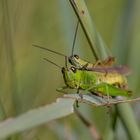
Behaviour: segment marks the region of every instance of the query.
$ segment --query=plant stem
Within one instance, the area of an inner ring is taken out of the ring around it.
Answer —
[[[140,140],[140,132],[135,118],[133,113],[132,109],[128,103],[123,103],[125,104],[120,104],[116,105],[117,111],[119,115],[119,117],[121,120],[128,134],[129,138],[129,139],[134,140]]]
[[[84,1],[85,0],[69,0],[79,20],[85,34],[89,43],[91,50],[96,60],[100,59],[104,59],[109,56],[106,54],[106,50],[111,56],[111,54],[108,48],[107,48],[100,35],[97,31],[94,24],[94,26],[93,25],[94,23],[93,22],[91,19],[91,18],[86,5]]]

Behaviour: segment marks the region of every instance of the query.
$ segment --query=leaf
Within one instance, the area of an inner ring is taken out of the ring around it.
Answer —
[[[77,100],[80,102],[87,103],[93,106],[104,106],[116,104],[120,103],[133,101],[133,100],[127,100],[122,99],[120,100],[111,98],[113,99],[111,99],[105,98],[94,95],[88,94],[82,94],[82,98],[77,94],[64,94],[64,97],[62,98],[57,99],[57,101],[56,102],[49,105],[44,106],[37,109],[32,110],[25,113],[15,118],[13,118],[7,119],[7,120],[0,123],[0,139],[4,138],[16,133],[21,132],[25,130],[32,129],[30,128],[36,127],[42,124],[46,123],[55,119],[58,119],[71,114],[73,113],[73,106],[76,100]],[[140,98],[136,99],[139,100],[140,100]]]
[[[75,101],[74,99],[63,99],[61,98],[56,101],[56,102],[49,105],[44,106],[37,109],[32,110],[21,115],[15,118],[11,118],[7,120],[0,123],[0,139],[4,138],[16,133],[29,129],[33,128],[50,121],[56,119],[69,115],[73,113],[73,105]]]
[[[91,94],[82,94],[82,98],[77,94],[66,94],[65,93],[64,98],[71,98],[79,101],[80,102],[86,103],[91,105],[95,107],[100,106],[108,106],[117,104],[126,103],[130,103],[138,101],[140,101],[140,97],[135,98],[131,99],[127,99],[121,96],[117,96],[116,98],[107,98],[107,95],[106,97],[102,97]]]
[[[91,96],[90,94],[82,94],[82,98],[77,94],[65,94],[64,97],[67,98],[72,98],[78,100],[80,102],[81,101],[82,102],[89,103],[96,106],[102,105],[108,102],[105,100],[107,99],[94,95]]]

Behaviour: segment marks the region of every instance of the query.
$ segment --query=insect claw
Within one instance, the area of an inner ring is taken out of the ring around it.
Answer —
[[[83,99],[83,94],[82,94],[79,92],[80,88],[77,88],[77,94],[81,97],[79,98]]]
[[[107,107],[111,107],[109,106],[111,105],[108,99],[106,105]]]
[[[79,108],[79,104],[77,99],[76,102],[76,107]]]

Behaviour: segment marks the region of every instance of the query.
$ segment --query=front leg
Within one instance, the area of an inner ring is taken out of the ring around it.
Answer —
[[[77,93],[81,98],[82,100],[83,98],[83,96],[80,92],[80,87],[77,88]]]
[[[77,88],[77,93],[80,97],[82,101],[83,97],[83,96],[80,92],[80,81],[79,84]],[[76,107],[79,107],[78,100],[77,98],[76,103]]]

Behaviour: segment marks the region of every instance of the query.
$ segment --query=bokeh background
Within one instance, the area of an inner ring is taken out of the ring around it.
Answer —
[[[63,94],[57,92],[55,89],[64,85],[63,78],[60,69],[41,59],[45,57],[61,66],[64,66],[64,58],[46,51],[33,47],[32,44],[40,45],[65,54],[70,56],[72,47],[73,40],[77,19],[73,10],[68,0],[39,0],[41,1],[33,0],[11,0],[0,0],[0,101],[1,109],[3,108],[6,117],[16,116],[29,110],[55,101],[59,97],[63,95]],[[115,1],[109,0],[104,1],[94,0],[86,0],[86,4],[97,29],[112,53],[117,59],[118,64],[127,64],[132,70],[132,75],[128,78],[129,82],[129,86],[133,91],[135,97],[139,96],[140,84],[140,45],[140,1],[136,0],[135,1],[129,0],[119,0]],[[53,140],[61,140],[65,139],[74,140],[78,139],[83,140],[91,140],[92,138],[88,130],[77,117],[75,114],[74,114],[65,118],[48,123],[23,133],[18,136],[19,139],[28,140],[44,140],[48,139]],[[101,134],[104,135],[111,116],[108,112],[108,109],[104,107],[95,108],[82,104],[80,108],[84,115],[93,122]],[[74,52],[83,58],[92,62],[95,61],[94,57],[91,52],[89,45],[83,32],[80,26],[78,33]],[[116,135],[117,139],[128,139],[121,123],[117,123]],[[140,111],[139,102],[131,104],[132,105],[136,119],[140,124]]]

